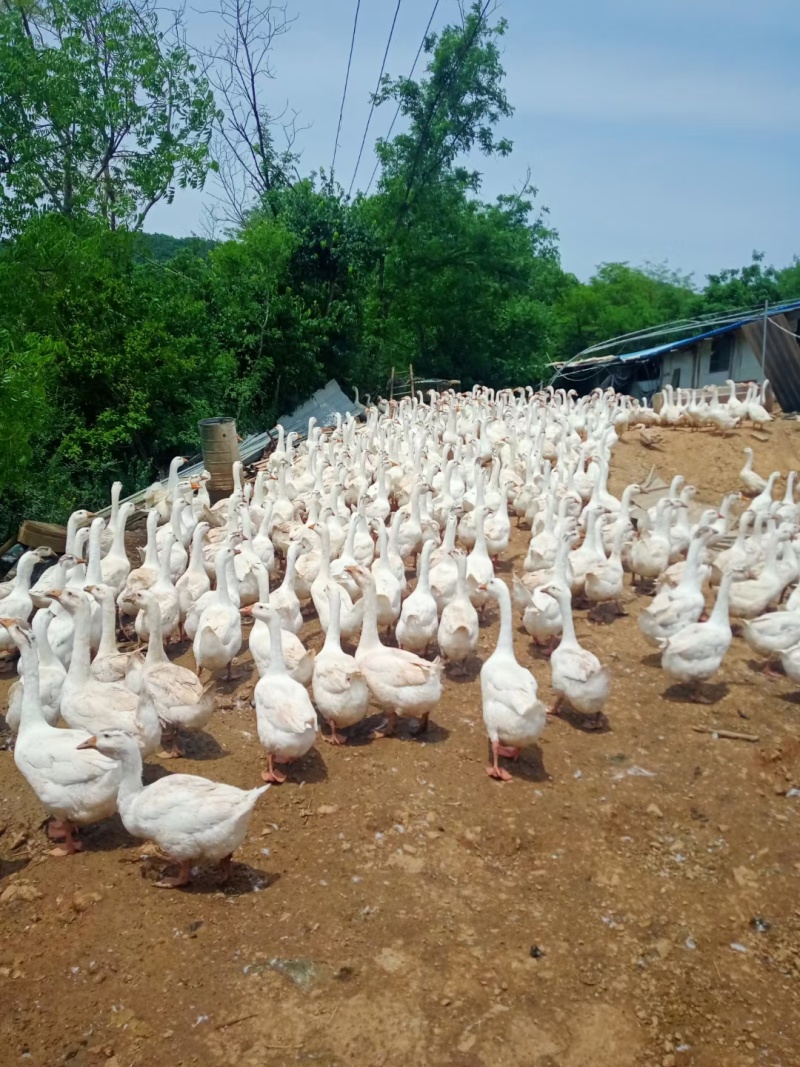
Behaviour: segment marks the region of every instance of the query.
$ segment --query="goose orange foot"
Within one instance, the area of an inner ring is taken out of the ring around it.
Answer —
[[[499,758],[506,746],[501,746],[499,742],[492,742],[492,754],[493,760],[491,764],[487,765],[486,770],[487,775],[496,780],[507,782],[512,780],[512,776],[506,769],[499,766]]]
[[[63,831],[63,844],[49,851],[49,855],[55,857],[62,858],[84,850],[83,843],[76,837],[76,829],[72,823],[65,821],[60,824]]]
[[[179,888],[189,884],[191,872],[191,860],[187,860],[182,862],[177,876],[160,879],[158,882],[154,883],[155,887],[168,889],[175,888]]]
[[[322,734],[323,740],[332,745],[337,746],[344,746],[347,742],[347,737],[343,734],[338,732],[333,723],[329,722],[330,731],[331,731],[329,735]]]

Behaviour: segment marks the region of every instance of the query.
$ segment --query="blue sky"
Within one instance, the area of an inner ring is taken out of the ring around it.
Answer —
[[[486,199],[516,187],[528,169],[559,235],[563,267],[586,279],[601,261],[665,262],[702,280],[706,273],[748,262],[753,248],[765,251],[768,261],[785,266],[800,249],[797,217],[800,182],[800,0],[500,0],[496,9],[509,23],[503,45],[507,92],[516,114],[501,129],[515,144],[508,159],[481,161]],[[297,18],[289,33],[278,40],[274,57],[275,79],[265,87],[273,111],[287,104],[300,112],[302,164],[307,171],[330,164],[356,0],[288,0],[289,13]],[[337,179],[349,187],[396,0],[362,0],[337,163]],[[408,73],[434,0],[403,0],[386,68],[392,75]],[[205,194],[178,193],[172,206],[159,205],[151,212],[147,228],[182,235],[201,232]],[[376,109],[355,187],[365,188],[374,167],[373,140],[387,129],[394,111]],[[191,0],[187,8],[190,36],[200,44],[214,36],[215,17],[194,11]],[[457,20],[457,0],[441,0],[433,28]]]

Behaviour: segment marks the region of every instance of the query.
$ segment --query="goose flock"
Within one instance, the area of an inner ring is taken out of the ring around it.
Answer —
[[[605,727],[610,670],[576,636],[572,607],[589,607],[589,617],[614,622],[631,590],[648,600],[638,619],[644,640],[660,651],[664,674],[704,701],[703,685],[717,674],[733,640],[731,616],[768,671],[780,660],[787,675],[800,683],[800,593],[796,539],[800,514],[790,475],[783,500],[772,499],[778,474],[756,475],[748,448],[738,491],[691,518],[695,489],[678,476],[652,508],[637,507],[635,483],[616,496],[608,489],[609,467],[620,434],[631,426],[670,425],[716,416],[717,397],[667,395],[659,414],[632,398],[598,390],[586,397],[551,389],[499,391],[478,387],[465,394],[430,392],[368,409],[363,423],[348,416],[325,432],[311,420],[306,440],[280,429],[278,443],[251,483],[236,462],[232,495],[211,505],[205,472],[196,482],[179,479],[183,456],[173,461],[167,486],[148,491],[147,542],[139,567],[130,565],[124,531],[134,509],[114,483],[109,521],[81,509],[69,516],[65,552],[53,562],[41,548],[22,556],[14,580],[0,585],[0,655],[19,658],[7,714],[16,765],[47,811],[54,855],[67,856],[82,848],[78,830],[117,811],[130,834],[155,842],[179,870],[157,884],[172,887],[188,883],[193,863],[214,863],[227,877],[232,854],[245,838],[254,805],[269,784],[279,784],[319,738],[339,747],[369,714],[383,713],[373,738],[390,737],[403,719],[413,735],[423,738],[449,679],[475,667],[481,626],[488,612],[500,616],[496,646],[479,668],[482,712],[490,750],[487,775],[506,783],[522,749],[535,743],[551,717],[570,707],[588,730]],[[267,759],[262,785],[247,790],[185,773],[142,785],[142,760],[182,757],[187,734],[213,727],[217,679],[239,669],[245,639],[259,676],[253,695],[258,738]],[[514,612],[547,658],[554,704],[547,709],[536,674],[514,653]],[[496,571],[509,546],[513,519],[530,533],[522,571],[509,586]],[[316,616],[326,639],[316,654],[302,643],[304,624]],[[751,386],[742,417],[763,425],[759,387]],[[190,641],[196,671],[174,662],[168,651]],[[33,585],[34,570],[50,563]],[[707,589],[715,596],[706,616]]]

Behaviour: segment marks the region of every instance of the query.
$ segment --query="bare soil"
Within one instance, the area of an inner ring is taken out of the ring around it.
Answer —
[[[188,891],[161,891],[152,884],[163,864],[149,847],[129,838],[116,819],[86,830],[86,852],[66,860],[47,857],[42,810],[14,767],[11,753],[0,753],[0,1064],[147,1066],[156,1064],[263,1067],[293,1064],[578,1067],[797,1065],[800,1061],[800,854],[798,846],[800,767],[800,694],[787,678],[765,678],[738,637],[711,690],[715,703],[700,708],[668,684],[635,622],[648,597],[629,591],[628,616],[597,626],[577,612],[578,637],[614,671],[608,730],[588,733],[578,717],[551,722],[538,748],[525,752],[509,785],[488,779],[476,660],[466,681],[450,678],[426,739],[368,740],[366,730],[343,750],[322,743],[260,802],[229,886],[220,892],[212,871],[202,871]],[[665,431],[662,451],[646,451],[633,432],[615,450],[611,489],[644,477],[654,462],[665,480],[682,471],[710,504],[736,486],[743,444],[753,445],[759,473],[800,467],[800,423],[779,421],[765,443],[744,429],[724,440],[705,432]],[[258,782],[263,763],[249,700],[256,675],[250,669],[239,683],[220,684],[217,715],[181,765],[150,760],[148,777],[184,770],[249,787]],[[516,652],[549,696],[549,668],[519,627]],[[520,565],[528,534],[519,530],[501,570],[507,580]],[[694,732],[697,725],[755,734],[754,744]],[[481,656],[494,646],[496,621],[482,630]],[[302,634],[313,648],[322,643],[315,621]],[[10,681],[0,681],[0,708]]]

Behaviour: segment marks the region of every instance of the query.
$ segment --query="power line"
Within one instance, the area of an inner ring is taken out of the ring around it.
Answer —
[[[459,71],[478,35],[484,23],[484,19],[493,0],[486,0],[484,6],[480,9],[472,30],[465,42],[463,50],[453,66],[444,79],[440,88],[434,97],[432,105],[424,122],[410,170],[403,199],[392,236],[392,242],[400,227],[402,211],[407,206],[412,190],[417,167],[420,160],[424,141],[437,110],[450,83]]]
[[[431,26],[440,2],[440,0],[435,0],[434,5],[410,71],[407,80],[412,78],[424,46],[429,34]],[[384,140],[388,140],[391,135],[393,129],[401,110],[401,103],[399,102],[393,118],[386,134]],[[380,165],[380,160],[377,160],[365,193],[368,194]]]
[[[336,157],[339,144],[339,140],[348,85],[355,40],[361,0],[357,0],[356,7],[345,79],[340,109],[331,168],[331,183],[333,180]]]
[[[381,81],[384,73],[386,62],[402,0],[397,0],[396,6],[386,47],[384,53],[380,71],[377,82],[375,92],[373,95],[367,121],[361,143],[355,168],[348,192],[348,198],[350,197],[356,178],[363,152],[371,120],[375,107],[375,101],[381,85]]]

